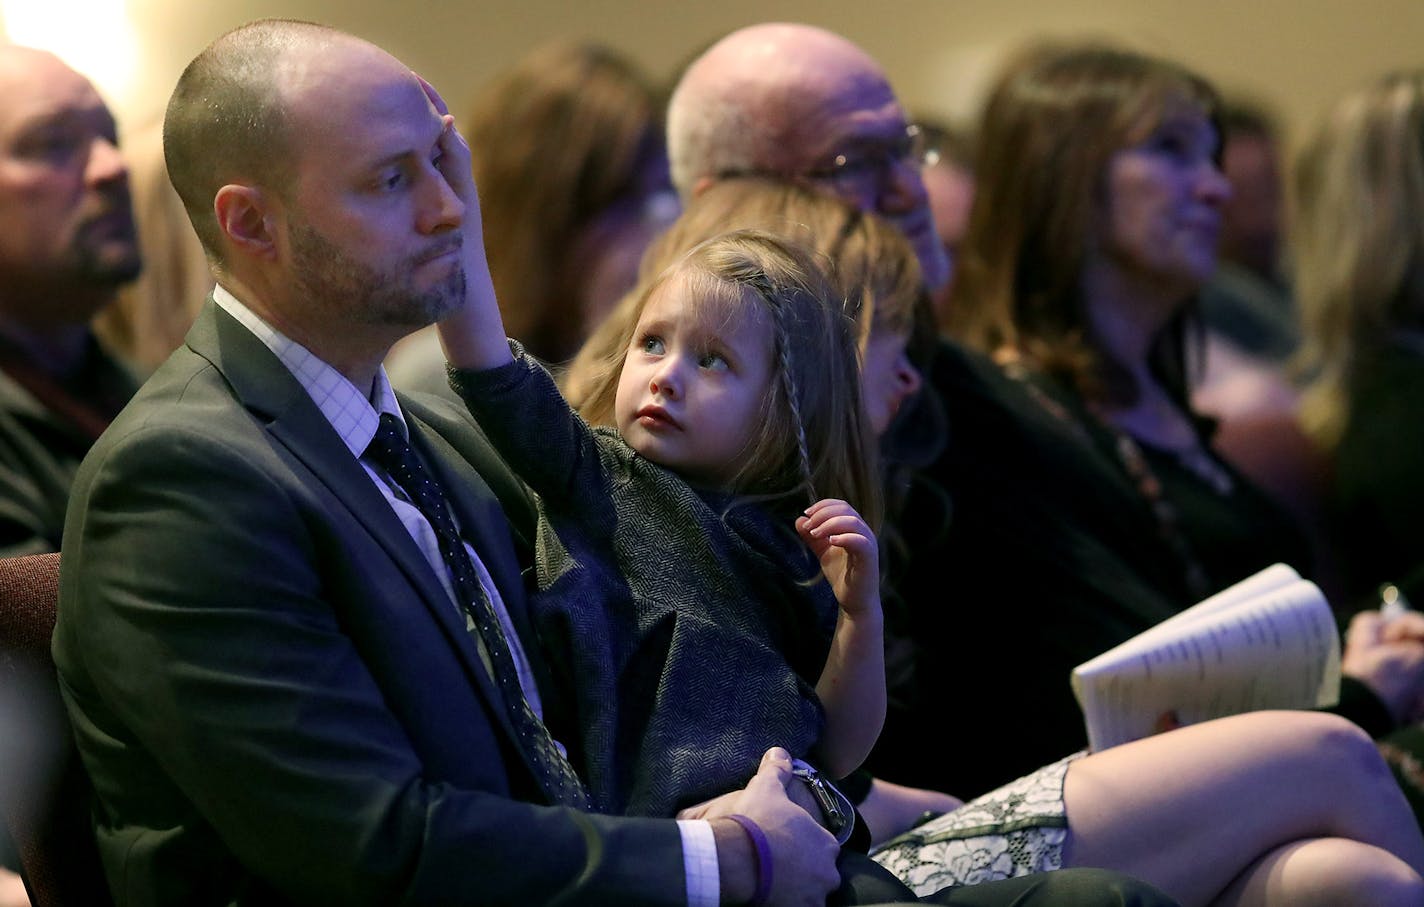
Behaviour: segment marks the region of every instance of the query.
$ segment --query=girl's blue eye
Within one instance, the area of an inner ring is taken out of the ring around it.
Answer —
[[[726,370],[730,365],[722,355],[716,353],[708,353],[700,357],[699,362],[699,367],[711,370]]]
[[[645,353],[657,355],[663,353],[663,341],[658,337],[650,335],[644,337],[639,344],[641,350]]]

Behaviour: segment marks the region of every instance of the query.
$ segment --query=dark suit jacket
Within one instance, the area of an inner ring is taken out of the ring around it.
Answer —
[[[95,787],[98,841],[119,904],[273,903],[412,904],[681,903],[685,900],[680,841],[674,822],[597,816],[545,805],[496,702],[498,694],[456,609],[387,503],[297,382],[258,339],[209,301],[181,349],[156,373],[92,451],[79,469],[67,522],[54,652],[78,744]],[[403,402],[414,444],[445,484],[466,534],[489,568],[517,623],[523,620],[520,568],[508,523],[490,485],[512,504],[528,505],[467,414],[434,400]]]

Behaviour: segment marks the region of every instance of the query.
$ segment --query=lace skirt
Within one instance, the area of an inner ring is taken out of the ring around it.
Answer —
[[[1062,868],[1062,849],[1068,827],[1062,789],[1069,764],[1087,753],[1077,752],[893,838],[871,852],[870,856],[900,879],[921,897],[948,887],[972,885]]]

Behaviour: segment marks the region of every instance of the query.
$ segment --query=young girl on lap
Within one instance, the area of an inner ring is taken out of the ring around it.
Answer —
[[[765,232],[741,231],[704,241],[637,290],[636,315],[593,396],[610,405],[617,428],[592,428],[570,409],[544,368],[506,339],[492,292],[440,325],[454,385],[495,445],[540,498],[536,591],[530,602],[549,661],[577,697],[573,757],[600,809],[663,816],[742,785],[769,746],[781,745],[838,778],[856,768],[874,744],[885,712],[885,685],[877,546],[871,527],[879,509],[870,433],[863,429],[852,326],[827,300],[831,291],[810,254]]]

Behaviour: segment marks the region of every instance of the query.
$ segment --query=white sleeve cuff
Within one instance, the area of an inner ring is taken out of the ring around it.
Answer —
[[[688,907],[718,907],[720,900],[720,888],[719,867],[715,839],[710,822],[702,820],[677,820],[683,851]]]

